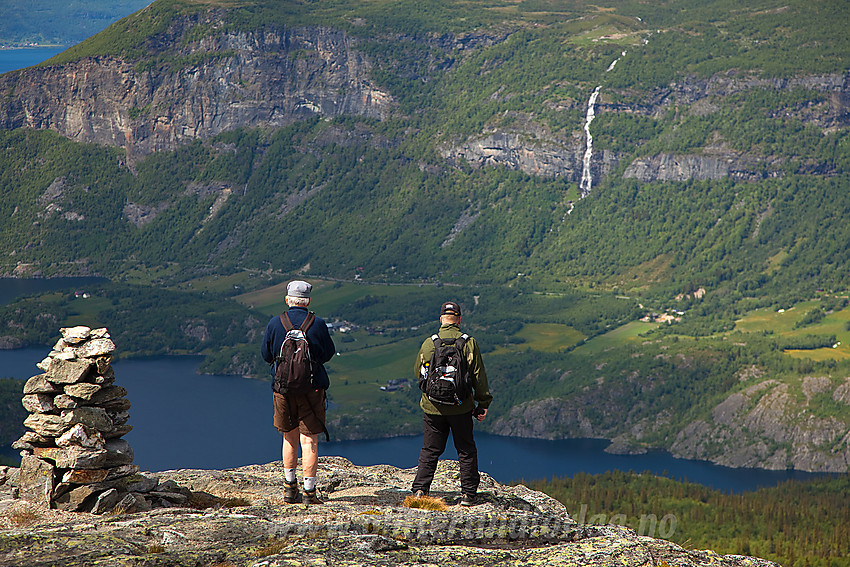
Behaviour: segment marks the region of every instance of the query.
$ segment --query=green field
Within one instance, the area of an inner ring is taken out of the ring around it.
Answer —
[[[620,347],[629,342],[635,342],[639,340],[641,335],[658,327],[659,323],[650,323],[638,321],[634,321],[625,324],[602,335],[593,338],[575,349],[574,353],[585,355],[592,355],[596,354]]]
[[[523,326],[514,336],[523,340],[523,343],[499,346],[491,354],[503,354],[528,349],[541,352],[559,352],[579,343],[586,338],[582,333],[571,327],[566,325],[546,323],[531,323]]]
[[[810,301],[791,306],[785,309],[757,309],[736,322],[735,330],[746,332],[756,332],[771,331],[778,334],[794,334],[794,326],[808,310],[818,305],[818,301]]]
[[[387,394],[379,390],[380,386],[385,386],[388,380],[404,378],[412,379],[414,359],[421,343],[421,339],[406,339],[400,341],[349,352],[341,352],[326,365],[329,371],[332,382],[332,393],[334,401],[360,405],[372,401],[376,401]]]
[[[785,309],[757,309],[736,322],[735,330],[747,333],[769,333],[774,336],[789,338],[815,335],[836,336],[836,345],[832,348],[800,349],[785,349],[786,354],[794,358],[806,358],[818,361],[850,359],[850,330],[847,325],[850,320],[850,307],[825,314],[821,320],[811,325],[798,326],[799,322],[811,311],[820,307],[821,302],[816,300],[801,303]]]

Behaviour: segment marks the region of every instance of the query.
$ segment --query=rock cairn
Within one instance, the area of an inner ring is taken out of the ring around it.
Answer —
[[[126,389],[115,384],[115,374],[111,364],[114,345],[107,330],[79,326],[61,329],[62,336],[48,356],[37,365],[44,372],[29,379],[24,386],[22,404],[30,414],[23,423],[29,429],[12,446],[20,450],[22,459],[18,483],[20,497],[50,507],[68,511],[83,511],[97,514],[117,510],[126,512],[146,510],[153,507],[185,504],[190,493],[172,482],[160,484],[158,478],[139,473],[139,467],[133,464],[133,452],[128,442],[121,437],[133,429],[128,425],[130,404]]]

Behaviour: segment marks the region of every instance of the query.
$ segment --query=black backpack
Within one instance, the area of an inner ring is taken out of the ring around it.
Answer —
[[[467,333],[457,338],[441,338],[436,334],[431,337],[434,343],[434,352],[430,362],[426,364],[424,373],[420,375],[419,386],[431,402],[446,405],[461,405],[469,396],[472,392],[472,382],[466,357],[463,352],[464,347],[469,337]]]
[[[315,366],[312,359],[306,335],[315,318],[314,312],[310,312],[297,330],[294,326],[285,312],[279,316],[287,334],[281,346],[279,354],[275,359],[275,377],[273,389],[280,394],[302,394],[314,389],[313,378],[315,371]]]

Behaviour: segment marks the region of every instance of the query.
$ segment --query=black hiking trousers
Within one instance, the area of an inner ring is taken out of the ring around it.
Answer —
[[[450,431],[457,451],[460,469],[461,493],[472,496],[476,494],[480,481],[480,476],[478,467],[477,450],[473,437],[472,411],[457,415],[442,415],[424,414],[424,442],[420,453],[417,472],[412,487],[413,492],[420,490],[428,494],[436,470],[439,458],[445,449]]]

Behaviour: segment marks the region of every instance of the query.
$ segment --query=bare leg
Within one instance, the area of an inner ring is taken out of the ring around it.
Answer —
[[[307,435],[301,434],[300,439],[302,454],[302,468],[304,477],[315,477],[318,465],[318,435]]]
[[[299,432],[297,428],[283,434],[283,447],[282,452],[284,468],[293,469],[297,467],[298,455]]]

